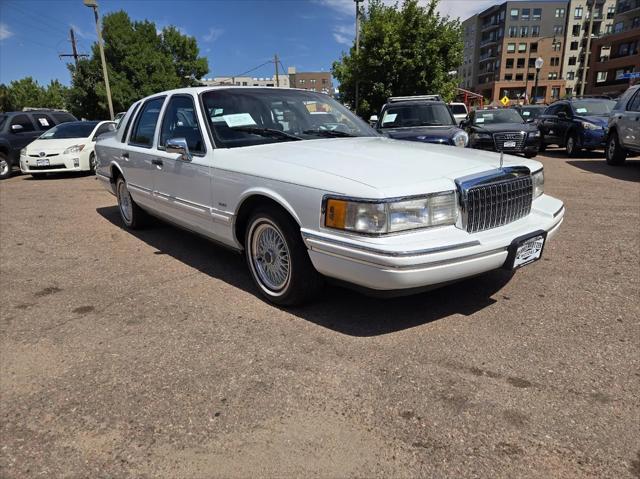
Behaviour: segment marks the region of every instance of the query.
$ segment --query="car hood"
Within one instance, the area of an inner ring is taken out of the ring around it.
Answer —
[[[533,125],[529,123],[499,123],[501,124],[474,125],[474,129],[479,132],[484,132],[491,133],[502,132],[525,131],[535,131],[537,128]]]
[[[454,188],[453,180],[466,175],[496,169],[499,165],[499,154],[472,149],[397,140],[383,137],[360,137],[296,141],[230,149],[221,163],[221,167],[279,180],[327,190],[328,184],[332,185],[336,192],[349,193],[355,182],[362,187],[359,191],[374,195],[376,191],[386,196],[397,194],[414,194]],[[505,155],[504,165],[524,165],[533,170],[541,168],[538,162],[517,157]]]
[[[43,152],[47,155],[54,154],[61,154],[65,149],[78,144],[85,144],[90,142],[90,138],[71,138],[69,139],[37,139],[27,146],[27,155],[36,154]]]
[[[596,125],[606,128],[608,124],[608,116],[577,116],[576,119],[584,121],[587,121]]]
[[[451,125],[444,125],[440,126],[430,126],[390,129],[386,129],[382,130],[384,134],[391,138],[409,140],[440,143],[441,142],[448,142],[459,129],[455,126]]]

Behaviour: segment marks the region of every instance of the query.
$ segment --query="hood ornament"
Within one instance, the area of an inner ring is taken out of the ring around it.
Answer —
[[[500,161],[499,168],[502,169],[503,167],[503,154],[504,154],[503,150],[500,150]]]

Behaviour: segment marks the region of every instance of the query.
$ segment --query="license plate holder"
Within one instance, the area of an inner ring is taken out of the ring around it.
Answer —
[[[36,162],[36,166],[50,166],[50,160],[48,159],[37,159]]]
[[[546,242],[547,232],[541,230],[514,239],[508,249],[508,256],[504,264],[504,268],[510,270],[515,270],[539,260],[542,256]]]
[[[516,146],[516,141],[505,141],[503,145],[505,149],[506,148],[515,148]]]

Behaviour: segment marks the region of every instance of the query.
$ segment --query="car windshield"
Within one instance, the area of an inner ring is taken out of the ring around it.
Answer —
[[[376,132],[363,121],[337,102],[326,95],[308,91],[267,88],[240,88],[208,91],[202,94],[202,100],[207,118],[217,146],[227,148],[239,147],[286,141],[310,140],[328,138],[379,136]]]
[[[615,104],[615,101],[611,100],[598,100],[596,101],[593,100],[589,101],[576,101],[572,103],[572,107],[577,115],[590,116],[608,116]]]
[[[385,110],[380,124],[381,128],[400,128],[428,126],[455,125],[454,121],[447,106],[441,103],[424,103],[421,104],[391,105]]]
[[[536,107],[522,107],[519,111],[522,118],[526,120],[530,120],[538,118],[542,113],[544,110],[544,108]]]
[[[476,110],[473,122],[474,125],[498,124],[505,123],[523,123],[523,119],[514,109],[496,109],[494,110]]]
[[[82,138],[89,137],[98,122],[88,121],[83,122],[72,122],[60,124],[55,127],[50,129],[39,137],[41,139],[59,139]]]
[[[453,114],[462,114],[466,115],[467,114],[467,110],[465,105],[461,104],[454,104],[449,106]]]

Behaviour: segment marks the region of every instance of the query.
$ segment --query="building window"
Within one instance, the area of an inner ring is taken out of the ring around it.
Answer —
[[[579,6],[575,8],[574,13],[574,19],[582,19],[583,13],[583,7],[581,6]]]
[[[602,83],[606,81],[607,77],[607,71],[603,71],[605,72],[597,72],[597,76],[596,81],[598,83]]]
[[[303,79],[299,79],[299,84],[305,84],[305,80]]]
[[[530,52],[534,53],[537,52],[538,48],[538,43],[536,42],[532,42],[534,43],[530,43],[529,46]]]
[[[617,33],[621,32],[623,31],[624,23],[622,22],[617,22],[614,27],[614,32]]]
[[[570,56],[568,60],[568,65],[576,65],[576,63],[577,57],[573,56]]]
[[[510,16],[512,20],[517,20],[518,18],[518,14],[519,10],[517,9],[511,9],[510,12]]]
[[[549,72],[548,75],[548,79],[550,80],[554,80],[558,78],[558,73],[556,72]]]
[[[520,37],[527,37],[528,35],[528,26],[521,26],[520,29]]]
[[[511,53],[515,52],[516,43],[509,43],[507,46],[507,53]]]
[[[581,27],[580,24],[574,24],[572,27],[572,36],[576,37],[580,36]]]
[[[572,41],[570,45],[570,49],[571,51],[575,51],[579,49],[578,48],[579,42],[575,41]]]
[[[541,18],[542,9],[540,8],[534,8],[533,11],[533,20],[540,20]]]
[[[537,37],[539,36],[540,28],[538,25],[534,25],[536,26],[532,26],[531,31],[531,36],[533,37]]]
[[[316,79],[311,79],[310,82],[311,84],[315,85],[316,83]]]
[[[554,28],[554,35],[562,35],[563,31],[563,26],[561,25],[555,25]]]
[[[551,66],[559,66],[559,62],[560,58],[558,57],[552,57],[550,62]]]
[[[561,49],[562,43],[559,41],[555,41],[552,45],[552,50],[555,51],[560,51]]]
[[[613,25],[611,24],[607,24],[605,28],[605,33],[608,34],[609,34],[613,32]]]
[[[530,9],[528,8],[523,8],[521,11],[521,19],[524,20],[529,20],[530,14]]]
[[[504,79],[506,81],[511,81],[513,79],[513,75],[511,74],[505,74]]]
[[[530,57],[528,63],[528,68],[534,68],[535,66],[535,64],[536,58],[532,57]]]
[[[517,61],[517,68],[524,68],[525,64],[525,58],[518,58]]]
[[[563,8],[556,8],[555,11],[555,18],[563,18],[565,14],[565,9]]]
[[[509,29],[509,37],[511,37],[512,38],[517,36],[517,27],[515,26],[510,26]]]
[[[506,69],[510,69],[513,68],[514,64],[514,59],[512,58],[507,58],[506,61],[505,67]]]
[[[573,71],[569,71],[568,73],[567,71],[566,79],[569,80],[574,80],[575,78],[575,72]]]
[[[247,82],[245,81],[243,81],[242,84],[242,86],[247,86]]]
[[[551,90],[551,97],[554,98],[559,98],[560,87],[552,87]]]
[[[615,15],[615,6],[609,6],[607,10],[607,19],[613,19]]]
[[[518,81],[523,81],[523,75],[522,73],[518,73],[517,75],[516,73],[515,80]]]
[[[535,76],[534,73],[528,73],[527,76],[527,80],[532,81],[530,80],[534,80]]]
[[[518,48],[518,52],[526,52],[527,48],[527,44],[525,43],[519,43]]]

